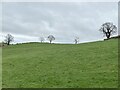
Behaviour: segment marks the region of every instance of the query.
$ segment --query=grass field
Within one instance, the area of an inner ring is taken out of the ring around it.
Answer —
[[[3,69],[3,81],[2,86],[5,88],[11,87],[18,88],[24,87],[25,88],[31,88],[29,87],[36,88],[72,88],[106,88],[108,87],[113,88],[117,87],[118,83],[118,40],[116,39],[110,39],[112,40],[103,41],[88,43],[73,45],[75,44],[66,45],[68,44],[47,44],[33,43],[29,44],[13,45],[5,47],[3,47],[3,57],[2,55],[3,61],[2,60]]]

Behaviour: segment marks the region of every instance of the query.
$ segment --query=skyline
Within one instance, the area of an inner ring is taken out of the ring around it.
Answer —
[[[39,36],[46,37],[49,35],[51,35],[55,36],[56,40],[55,39],[54,43],[74,43],[74,39],[76,36],[80,38],[80,43],[87,42],[102,40],[103,40],[103,36],[99,31],[100,26],[104,23],[107,22],[113,22],[118,28],[118,3],[116,2],[78,2],[70,3],[72,2],[37,2],[39,3],[33,2],[29,2],[25,3],[25,2],[18,3],[12,2],[10,3],[6,2],[8,3],[3,3],[2,8],[2,14],[3,20],[2,18],[3,26],[2,24],[3,30],[2,35],[4,36],[9,33],[13,35],[15,38],[14,43],[18,43],[30,41],[32,42],[35,41],[35,42],[39,41]]]

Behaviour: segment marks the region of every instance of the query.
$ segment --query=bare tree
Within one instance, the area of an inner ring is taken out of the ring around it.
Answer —
[[[52,35],[50,35],[49,34],[48,39],[50,42],[51,43],[54,39],[55,41],[55,37]]]
[[[5,43],[8,45],[10,45],[11,42],[14,41],[14,38],[11,34],[7,34],[5,37]]]
[[[79,41],[79,37],[75,37],[74,41],[76,45]]]
[[[100,31],[107,37],[108,40],[111,36],[111,34],[112,36],[115,32],[116,34],[117,28],[114,24],[110,22],[107,22],[103,24],[99,30]]]
[[[41,42],[41,43],[45,41],[44,37],[40,37],[39,39]]]

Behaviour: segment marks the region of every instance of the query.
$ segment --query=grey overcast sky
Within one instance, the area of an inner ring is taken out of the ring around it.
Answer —
[[[31,41],[31,42],[35,41],[39,41],[39,39],[37,38],[41,37],[41,36],[46,38],[48,35],[52,35],[55,36],[56,40],[55,39],[54,43],[73,43],[74,39],[76,36],[80,38],[80,43],[84,42],[88,42],[100,40],[103,40],[103,36],[99,31],[100,26],[104,23],[107,22],[113,22],[117,27],[118,25],[118,3],[116,2],[18,2],[20,3],[12,2],[6,2],[2,3],[2,33],[3,37],[7,34],[9,33],[13,35],[14,37],[14,43],[22,42],[26,42]]]

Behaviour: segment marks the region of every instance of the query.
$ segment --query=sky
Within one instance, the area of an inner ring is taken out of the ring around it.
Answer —
[[[47,39],[48,35],[52,35],[55,37],[55,41],[52,42],[57,43],[74,43],[74,41],[75,37],[79,37],[79,41],[80,43],[96,41],[102,40],[104,39],[103,35],[99,30],[102,24],[106,22],[111,22],[117,26],[118,26],[118,3],[116,2],[5,2],[3,3],[2,4],[2,32],[1,34],[3,38],[1,39],[3,40],[5,35],[9,33],[10,34],[14,36],[14,42],[12,43],[32,42],[36,42],[40,41],[38,37],[43,37],[45,38],[45,42],[49,42],[48,41]]]

